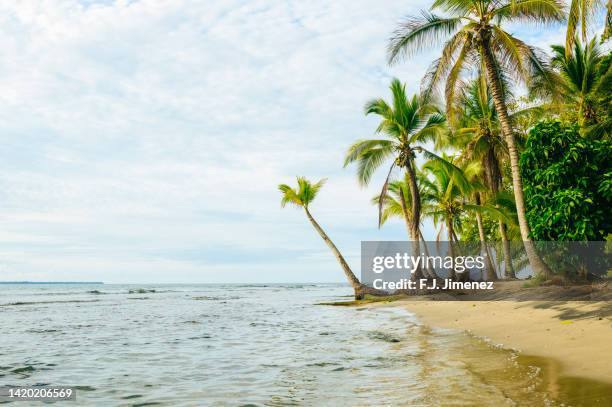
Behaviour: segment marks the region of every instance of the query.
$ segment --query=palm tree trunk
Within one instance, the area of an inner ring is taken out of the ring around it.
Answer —
[[[502,176],[499,169],[499,163],[492,148],[489,148],[484,164],[486,177],[486,181],[493,197],[497,196],[502,179]],[[502,250],[504,258],[504,269],[503,274],[504,278],[508,278],[512,279],[516,278],[511,258],[510,247],[506,231],[506,226],[502,220],[498,220],[498,224],[499,232],[502,244]],[[495,206],[499,208],[499,204]]]
[[[310,213],[307,207],[304,207],[305,212],[310,222],[333,253],[340,264],[349,283],[354,290],[356,299],[362,299],[365,294],[382,295],[379,291],[364,285],[359,281],[352,271],[350,267],[338,249],[321,227],[315,220]]]
[[[485,277],[486,281],[493,281],[497,280],[497,276],[496,271],[491,259],[491,255],[488,248],[486,244],[486,240],[482,218],[481,214],[477,210],[475,214],[479,233],[479,237],[481,248],[481,253],[484,253],[485,257]],[[481,205],[480,193],[476,193],[475,200],[477,205]]]
[[[406,166],[406,170],[408,177],[407,179],[412,197],[411,208],[411,212],[410,233],[413,243],[413,255],[416,257],[420,256],[420,223],[421,199],[417,181],[416,172],[415,172],[413,160],[409,160]],[[423,274],[421,269],[419,266],[412,275],[412,279],[415,280],[421,278]]]
[[[507,235],[506,231],[506,227],[502,220],[498,221],[499,228],[499,232],[501,237],[505,268],[504,275],[506,279],[512,279],[516,278],[515,272],[513,267],[511,255],[510,250],[510,246]]]
[[[523,242],[530,264],[533,269],[534,273],[543,275],[547,277],[550,275],[550,270],[539,256],[530,237],[530,231],[526,216],[522,183],[519,166],[518,150],[516,146],[512,129],[498,71],[496,62],[492,53],[489,39],[490,33],[484,30],[480,31],[481,46],[481,50],[485,65],[488,81],[491,91],[495,107],[502,130],[503,135],[508,147],[510,160],[514,194],[519,226]]]
[[[427,259],[429,259],[430,256],[427,243],[425,240],[423,235],[421,231],[419,231],[419,235],[420,239],[423,244],[424,253]],[[434,279],[438,279],[438,277],[433,268],[429,266],[429,260],[425,269],[425,270],[430,278]]]
[[[457,274],[454,267],[456,255],[455,254],[455,249],[454,234],[452,224],[447,220],[446,225],[448,236],[449,254],[453,261],[453,267],[450,269],[448,278],[452,280],[457,280]]]

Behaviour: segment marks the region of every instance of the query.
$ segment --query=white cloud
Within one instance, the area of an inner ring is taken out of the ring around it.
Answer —
[[[375,2],[350,0],[299,2],[243,0],[153,0],[82,3],[71,0],[1,2],[0,7],[0,137],[0,183],[1,227],[0,279],[63,279],[125,281],[275,281],[342,280],[333,260],[299,211],[280,210],[277,183],[293,181],[295,175],[331,178],[312,210],[358,268],[359,240],[405,238],[401,222],[378,232],[375,211],[368,202],[376,189],[361,190],[354,181],[352,170],[341,170],[342,156],[350,141],[370,135],[376,122],[363,116],[362,105],[370,97],[386,95],[389,78],[395,74],[408,81],[413,92],[432,55],[424,55],[391,70],[385,66],[385,42],[398,19],[430,4],[428,0]]]

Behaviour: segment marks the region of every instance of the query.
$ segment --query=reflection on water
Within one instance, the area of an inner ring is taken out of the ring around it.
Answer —
[[[610,405],[611,386],[590,381],[558,377],[558,368],[551,361],[517,356],[511,352],[496,349],[469,336],[423,326],[411,315],[400,309],[328,307],[313,305],[322,301],[333,301],[351,293],[347,287],[328,285],[281,285],[259,286],[240,285],[142,286],[109,285],[87,286],[0,285],[0,316],[3,328],[0,345],[0,381],[12,385],[79,385],[76,405],[142,405],[148,403],[163,405],[255,405],[278,406],[302,405],[401,406],[558,406],[563,405],[584,406]]]

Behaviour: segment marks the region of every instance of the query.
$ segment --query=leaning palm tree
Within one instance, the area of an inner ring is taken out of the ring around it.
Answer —
[[[398,79],[393,79],[390,86],[393,100],[390,104],[380,98],[369,101],[365,107],[365,115],[372,114],[380,115],[381,121],[376,132],[386,138],[360,140],[353,144],[347,152],[344,163],[345,167],[354,162],[358,164],[357,172],[358,180],[361,185],[367,185],[376,169],[386,162],[391,161],[386,179],[383,184],[379,202],[379,226],[380,228],[389,181],[395,167],[405,171],[409,185],[411,200],[410,238],[413,242],[413,249],[416,256],[420,254],[419,244],[420,238],[421,200],[418,184],[415,160],[417,153],[422,153],[426,158],[442,161],[452,169],[452,173],[458,178],[458,182],[468,182],[461,179],[461,171],[435,154],[425,149],[422,144],[428,141],[434,140],[445,130],[445,116],[432,104],[424,103],[422,99],[415,95],[411,98],[407,97],[405,87]],[[420,271],[412,275],[417,278]]]
[[[531,240],[529,227],[526,217],[522,182],[519,167],[518,151],[515,141],[506,99],[508,77],[513,76],[531,88],[536,86],[550,88],[554,87],[547,65],[536,50],[502,28],[502,23],[517,21],[540,23],[562,21],[565,16],[563,3],[559,0],[435,0],[432,7],[447,13],[449,17],[441,17],[424,11],[422,17],[410,18],[396,30],[389,43],[389,63],[394,63],[400,59],[450,37],[445,43],[441,57],[433,63],[424,81],[424,94],[429,95],[444,81],[447,104],[451,103],[465,73],[471,68],[484,69],[504,138],[508,147],[514,192],[521,235],[532,267],[536,273],[549,274],[549,268],[539,257]]]
[[[595,112],[589,97],[596,88],[598,83],[598,66],[602,58],[601,52],[595,38],[583,46],[580,40],[576,40],[573,46],[573,50],[567,53],[566,48],[560,45],[553,45],[552,47],[554,54],[552,61],[552,65],[559,70],[560,75],[563,80],[563,93],[570,111],[577,111],[578,118],[578,122],[581,127],[587,124],[595,118]]]
[[[321,227],[314,219],[309,210],[309,206],[313,201],[326,180],[323,179],[316,183],[312,183],[304,177],[297,177],[298,189],[291,188],[288,184],[280,184],[278,188],[282,192],[281,207],[285,207],[287,203],[303,208],[307,217],[312,225],[333,253],[340,264],[349,283],[354,290],[356,299],[362,299],[365,294],[381,295],[380,292],[364,285],[359,281],[338,249]]]

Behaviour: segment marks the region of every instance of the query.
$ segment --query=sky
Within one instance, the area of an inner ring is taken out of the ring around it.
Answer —
[[[387,97],[389,80],[395,76],[406,82],[410,93],[418,90],[419,80],[438,50],[434,48],[390,69],[386,64],[385,47],[391,32],[401,18],[428,7],[430,0],[372,2],[364,0],[306,1],[266,0],[151,0],[126,1],[27,0],[0,4],[0,280],[101,281],[112,283],[325,282],[344,281],[335,260],[300,210],[280,207],[279,183],[294,183],[297,175],[329,180],[310,209],[358,274],[361,240],[406,240],[406,232],[400,220],[377,229],[377,210],[369,202],[379,189],[383,173],[377,175],[368,189],[357,186],[354,168],[343,169],[343,156],[351,142],[373,135],[377,119],[363,116],[363,104],[372,97]],[[510,27],[521,38],[537,46],[563,42],[563,27]],[[425,226],[426,238],[433,239],[435,233],[431,224]]]

